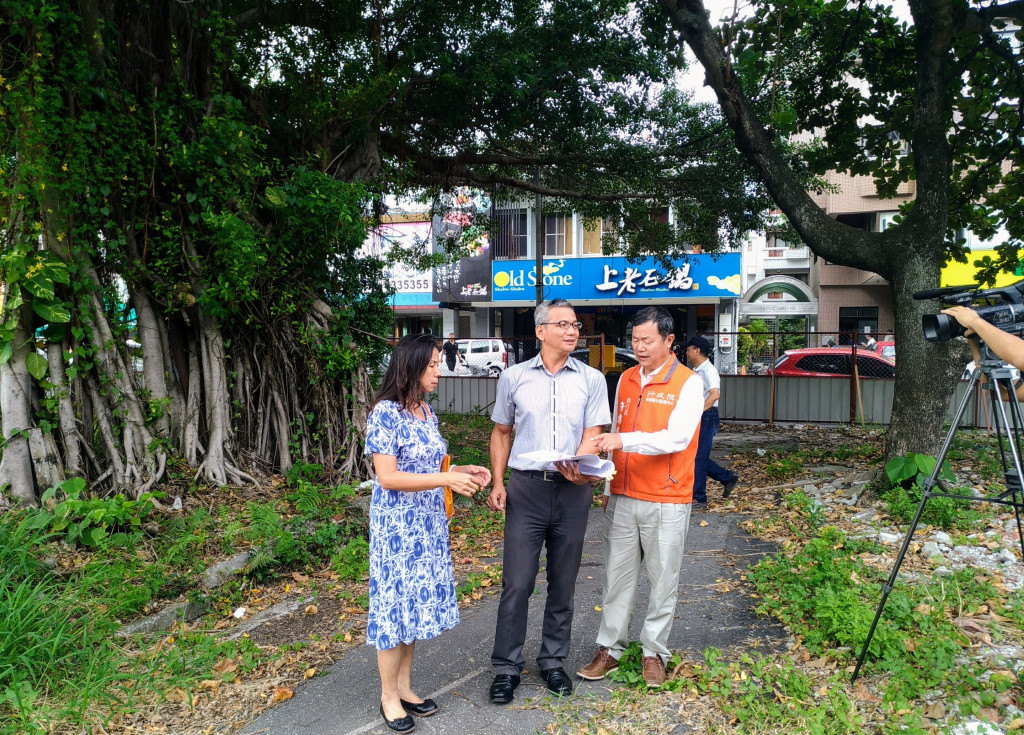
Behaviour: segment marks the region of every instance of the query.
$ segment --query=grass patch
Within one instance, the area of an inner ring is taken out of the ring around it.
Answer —
[[[48,494],[43,509],[12,512],[0,517],[0,734],[102,730],[139,710],[167,702],[189,707],[201,688],[247,675],[265,662],[268,654],[249,640],[221,641],[202,628],[128,640],[113,637],[122,623],[182,596],[199,600],[209,593],[199,583],[204,568],[225,555],[258,547],[258,554],[240,576],[224,584],[208,602],[223,614],[242,602],[254,581],[294,571],[320,569],[336,561],[338,578],[360,577],[366,570],[365,530],[360,520],[346,512],[354,490],[349,486],[325,487],[310,479],[320,469],[308,464],[292,474],[271,501],[229,502],[168,517],[151,513],[151,506],[118,498],[91,498],[76,484]],[[223,661],[231,661],[229,676],[212,668]]]

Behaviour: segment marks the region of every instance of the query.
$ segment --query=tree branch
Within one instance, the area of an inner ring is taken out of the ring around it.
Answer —
[[[687,43],[705,70],[705,81],[716,93],[725,118],[735,133],[737,146],[757,170],[771,195],[804,240],[817,254],[837,263],[879,272],[878,264],[885,261],[880,238],[836,222],[815,203],[775,146],[773,139],[750,106],[725,54],[722,44],[712,28],[701,0],[658,0],[672,25]]]

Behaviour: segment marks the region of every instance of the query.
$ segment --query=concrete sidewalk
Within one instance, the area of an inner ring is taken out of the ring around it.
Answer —
[[[499,707],[489,702],[488,691],[492,677],[489,663],[499,596],[491,595],[463,612],[460,625],[433,640],[417,643],[412,683],[420,696],[436,698],[441,710],[436,716],[416,720],[416,732],[457,735],[481,733],[529,733],[544,730],[553,719],[550,709],[523,705],[549,695],[536,669],[534,658],[537,654],[546,584],[542,567],[538,588],[531,602],[526,650],[527,668],[513,704]],[[707,646],[722,648],[758,642],[769,647],[786,636],[783,628],[753,614],[749,587],[739,584],[739,574],[772,548],[736,526],[744,517],[738,514],[694,511],[691,519],[670,648],[696,660]],[[364,645],[339,659],[328,674],[306,684],[290,699],[242,730],[248,735],[353,735],[360,733],[389,733],[378,712],[380,693],[375,650]],[[578,684],[576,697],[590,692],[606,693],[613,682],[579,682],[574,672],[594,656],[604,573],[600,541],[602,510],[592,509],[577,590],[571,650],[564,667]],[[634,641],[638,637],[649,591],[643,577],[630,636]],[[720,579],[731,583],[714,587]]]

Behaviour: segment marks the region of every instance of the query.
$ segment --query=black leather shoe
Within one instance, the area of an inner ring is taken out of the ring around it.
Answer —
[[[380,705],[380,713],[388,728],[394,732],[401,733],[407,733],[412,732],[415,728],[415,723],[412,716],[407,714],[404,717],[393,720],[389,720],[386,715],[383,708],[383,704]]]
[[[722,498],[728,498],[736,486],[738,482],[738,475],[734,475],[734,477],[728,482],[724,484]]]
[[[516,675],[499,674],[494,677],[490,690],[490,701],[495,704],[507,704],[514,700],[514,692],[520,682],[520,676]]]
[[[562,667],[558,667],[542,672],[542,675],[547,684],[548,689],[559,696],[567,696],[573,694],[573,685],[570,678]]]
[[[428,699],[420,703],[413,703],[403,700],[399,700],[406,711],[418,717],[426,717],[434,714],[439,711],[439,707],[433,699]]]

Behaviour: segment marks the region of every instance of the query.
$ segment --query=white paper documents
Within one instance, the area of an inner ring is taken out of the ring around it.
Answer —
[[[544,469],[557,471],[556,462],[569,461],[577,461],[581,474],[608,479],[612,477],[615,471],[613,462],[593,454],[570,456],[551,450],[539,450],[532,452],[524,453],[521,457],[532,462],[540,462],[545,463]]]

